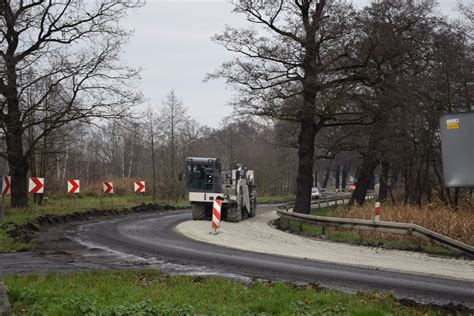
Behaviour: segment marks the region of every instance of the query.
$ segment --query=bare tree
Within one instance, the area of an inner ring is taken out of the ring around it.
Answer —
[[[183,104],[183,103],[176,95],[175,91],[172,89],[162,102],[162,107],[160,113],[161,126],[163,126],[164,136],[167,143],[167,156],[169,165],[167,178],[169,191],[171,197],[176,198],[178,193],[177,186],[178,174],[177,172],[178,164],[181,165],[184,160],[178,159],[178,142],[182,137],[189,121],[189,118],[187,114],[187,109]]]
[[[129,34],[118,26],[118,22],[129,9],[141,6],[140,1],[110,0],[102,0],[90,2],[75,0],[45,1],[0,0],[0,127],[5,131],[7,147],[6,158],[9,162],[12,178],[12,207],[23,207],[27,206],[27,192],[26,179],[30,157],[39,141],[56,129],[72,121],[84,121],[92,117],[117,117],[138,100],[140,95],[128,88],[130,84],[129,80],[136,75],[136,71],[123,66],[118,62],[121,49]],[[25,149],[24,135],[27,129],[43,126],[41,132],[37,133]]]
[[[210,76],[210,78],[221,77],[227,79],[228,83],[237,86],[241,96],[235,107],[246,113],[296,121],[299,125],[298,146],[299,165],[298,170],[295,211],[306,213],[310,211],[311,188],[313,180],[312,170],[314,163],[314,142],[316,134],[324,127],[364,121],[360,112],[349,104],[340,102],[324,102],[328,91],[332,90],[331,97],[334,101],[340,87],[363,78],[360,71],[366,67],[365,60],[360,54],[371,50],[370,45],[360,46],[364,38],[357,22],[357,12],[349,5],[343,2],[327,0],[313,1],[309,0],[281,1],[234,0],[234,12],[244,14],[249,22],[263,28],[266,36],[262,36],[254,29],[237,29],[229,27],[214,39],[230,51],[238,53],[242,56],[224,64],[220,70]],[[295,98],[294,107],[285,107],[285,100]]]

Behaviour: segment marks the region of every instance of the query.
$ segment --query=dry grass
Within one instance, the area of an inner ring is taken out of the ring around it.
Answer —
[[[436,203],[428,204],[421,208],[409,205],[395,205],[388,203],[383,203],[381,209],[380,221],[388,221],[410,223],[416,224],[449,237],[474,246],[474,209],[471,203],[463,203],[463,205],[458,211],[454,211],[446,207]],[[362,219],[373,219],[374,215],[374,208],[372,203],[362,207],[353,207],[349,209],[346,207],[341,207],[335,210],[332,216],[339,217]]]
[[[109,179],[105,179],[104,181],[109,181],[113,182],[114,192],[115,195],[123,195],[129,193],[133,193],[133,187],[134,179],[126,178],[125,179],[119,178],[111,178]],[[96,196],[103,195],[103,181],[96,181],[96,182],[90,184],[86,186],[81,184],[81,193],[90,196]]]

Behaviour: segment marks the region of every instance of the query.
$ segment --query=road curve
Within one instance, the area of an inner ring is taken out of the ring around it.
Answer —
[[[325,287],[351,292],[380,290],[393,292],[396,297],[413,300],[420,303],[441,305],[450,304],[460,304],[472,309],[474,308],[474,282],[452,279],[372,269],[355,266],[251,252],[218,246],[190,239],[177,232],[174,228],[180,223],[191,219],[190,211],[177,211],[147,215],[131,216],[82,225],[70,233],[70,237],[84,244],[147,260],[157,260],[171,264],[205,267],[207,271],[215,271],[219,274],[228,275],[238,275],[253,278],[290,281],[313,282]]]
[[[261,208],[256,217],[237,223],[222,222],[218,235],[209,235],[209,222],[203,221],[186,221],[179,224],[176,228],[180,233],[190,238],[217,245],[255,252],[280,255],[281,256],[323,261],[382,270],[426,275],[445,278],[456,279],[474,282],[474,261],[435,256],[413,251],[402,251],[385,249],[378,247],[357,246],[344,243],[339,243],[311,238],[303,237],[273,228],[268,223],[278,218],[275,208]]]

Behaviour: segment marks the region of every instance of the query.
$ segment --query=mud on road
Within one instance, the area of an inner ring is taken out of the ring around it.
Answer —
[[[29,243],[39,232],[46,232],[50,228],[55,226],[72,222],[82,222],[97,218],[101,218],[128,214],[151,213],[161,211],[176,210],[176,207],[168,205],[162,205],[155,203],[150,203],[148,204],[143,204],[128,208],[99,209],[93,209],[83,212],[75,212],[70,214],[58,215],[47,215],[39,216],[23,224],[9,223],[5,223],[4,226],[11,227],[7,232],[9,236],[21,242]]]
[[[34,242],[35,246],[32,251],[0,254],[0,276],[15,274],[29,274],[33,273],[42,274],[50,272],[73,272],[88,269],[120,269],[146,266],[150,264],[139,258],[132,258],[99,248],[79,242],[74,236],[77,232],[81,231],[84,225],[120,219],[134,218],[140,215],[147,215],[176,210],[174,206],[152,203],[139,205],[131,208],[106,209],[100,210],[94,209],[84,212],[79,212],[63,215],[46,215],[38,217],[33,221],[18,225],[11,223],[11,228],[7,233],[12,237],[21,242]]]

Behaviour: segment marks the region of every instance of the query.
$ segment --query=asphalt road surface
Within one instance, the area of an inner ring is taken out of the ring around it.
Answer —
[[[187,273],[213,274],[245,279],[252,278],[316,283],[325,288],[332,288],[348,292],[367,291],[391,291],[397,298],[413,300],[420,303],[428,303],[440,305],[451,304],[460,304],[474,309],[474,282],[464,280],[436,277],[418,274],[395,272],[313,260],[308,260],[261,253],[257,253],[217,246],[188,238],[176,231],[175,227],[184,221],[191,220],[190,211],[177,211],[148,215],[132,216],[82,225],[67,234],[69,238],[91,249],[99,250],[132,262],[141,261],[145,264]]]

